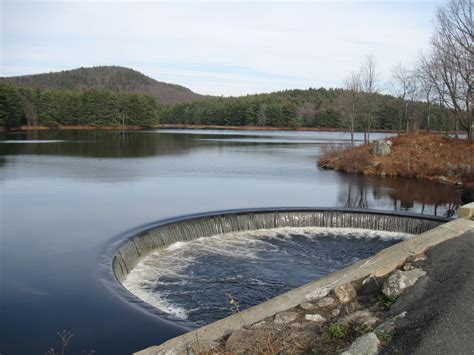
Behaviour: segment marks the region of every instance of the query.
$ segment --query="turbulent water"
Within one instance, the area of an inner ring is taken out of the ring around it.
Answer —
[[[125,287],[143,300],[166,313],[199,325],[207,324],[231,314],[236,308],[230,304],[231,297],[239,302],[240,311],[254,305],[370,256],[387,247],[410,236],[406,234],[359,229],[313,228],[283,228],[224,234],[201,238],[188,242],[176,242],[164,249],[155,251],[142,260],[128,276],[124,283]]]
[[[229,209],[269,207],[330,207],[363,208],[444,216],[451,216],[460,202],[459,193],[454,186],[412,180],[350,174],[318,169],[316,162],[326,144],[350,144],[350,134],[342,132],[260,132],[242,131],[154,130],[139,132],[91,131],[41,131],[0,133],[0,300],[0,353],[5,354],[33,354],[44,353],[58,342],[57,333],[65,328],[74,332],[68,352],[76,354],[94,349],[97,354],[129,354],[153,344],[159,344],[184,332],[180,322],[173,323],[137,310],[131,296],[129,303],[110,293],[109,286],[115,288],[115,282],[105,288],[102,270],[110,270],[110,264],[103,264],[104,251],[114,238],[127,230],[156,221],[190,214]],[[234,288],[215,289],[210,303],[217,303],[228,315],[228,301],[225,291],[231,290],[244,308],[249,303],[236,283]],[[160,294],[171,306],[181,308],[189,319],[203,320],[198,314],[193,318],[191,302],[202,301],[203,294],[196,292],[196,299],[183,295],[183,300]],[[208,255],[212,262],[209,267],[217,279],[216,270],[236,270],[234,260]],[[181,281],[187,281],[188,274],[198,263],[184,268],[177,277]],[[277,275],[270,278],[278,294],[290,286],[276,283]],[[250,301],[265,299],[270,293],[265,288],[265,296],[248,294]],[[318,277],[317,272],[310,272],[304,282]],[[256,263],[244,262],[265,271],[257,258]],[[268,274],[283,274],[282,270],[269,269]],[[373,134],[372,139],[383,139],[386,134]],[[363,134],[356,133],[357,142],[363,142]],[[178,292],[178,284],[173,290],[170,286],[165,292]],[[266,252],[267,257],[277,257],[277,253]],[[250,284],[250,277],[243,276],[246,284]],[[257,275],[258,280],[263,280],[265,275]]]

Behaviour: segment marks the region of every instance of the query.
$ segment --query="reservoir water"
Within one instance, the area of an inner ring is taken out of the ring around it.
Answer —
[[[57,332],[66,329],[73,333],[69,353],[87,353],[92,350],[99,354],[125,354],[162,342],[185,331],[183,325],[160,317],[115,294],[103,278],[103,254],[112,241],[125,230],[156,220],[186,214],[225,209],[288,206],[318,206],[368,208],[393,211],[404,211],[443,216],[451,216],[460,202],[458,192],[451,186],[401,179],[370,177],[318,170],[316,160],[326,144],[343,144],[348,142],[349,134],[337,132],[285,132],[160,130],[132,132],[84,131],[49,131],[1,134],[0,139],[0,354],[44,353],[59,342]],[[205,260],[199,265],[212,268],[212,262]],[[373,134],[372,139],[385,136]]]

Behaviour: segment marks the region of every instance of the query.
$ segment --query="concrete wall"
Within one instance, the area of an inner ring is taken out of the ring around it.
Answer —
[[[188,348],[198,340],[202,346],[206,346],[240,328],[254,324],[277,313],[294,307],[305,301],[307,295],[323,294],[339,286],[365,278],[370,275],[385,276],[403,264],[408,257],[420,254],[437,244],[462,235],[468,231],[474,230],[474,222],[467,219],[460,218],[427,231],[413,238],[399,243],[380,252],[374,256],[359,262],[347,268],[340,270],[315,281],[243,311],[170,340],[158,346],[151,347],[135,353],[141,355],[186,354]]]
[[[422,233],[448,221],[448,219],[437,217],[364,210],[336,209],[285,208],[278,209],[267,209],[224,211],[188,216],[159,222],[145,230],[139,232],[123,243],[118,249],[112,261],[113,272],[118,281],[122,282],[140,260],[154,250],[165,247],[177,241],[189,241],[197,238],[230,232],[285,227],[323,227],[360,228],[416,234]]]

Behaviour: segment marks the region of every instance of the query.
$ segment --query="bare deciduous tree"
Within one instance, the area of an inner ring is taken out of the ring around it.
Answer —
[[[424,94],[423,95],[423,99],[426,104],[426,122],[427,132],[430,133],[431,123],[431,109],[432,105],[435,101],[437,99],[434,85],[425,74],[423,71],[418,69],[415,74],[418,80],[420,93]]]
[[[315,118],[317,111],[316,105],[310,102],[304,102],[303,105],[298,108],[298,116],[301,120],[303,126],[306,127],[310,127],[314,126]]]
[[[349,77],[345,79],[344,84],[345,91],[340,94],[338,100],[336,104],[342,113],[343,120],[348,126],[350,130],[351,136],[351,142],[354,146],[354,139],[355,121],[357,116],[360,97],[361,88],[360,75],[358,72],[353,72]]]
[[[469,140],[474,138],[472,130],[473,120],[472,95],[474,50],[473,46],[474,36],[474,28],[472,18],[473,0],[450,0],[448,4],[438,10],[435,20],[435,32],[431,40],[431,49],[428,55],[421,56],[420,69],[436,90],[441,102],[453,112],[455,118],[466,131]]]
[[[368,143],[370,139],[370,134],[372,123],[372,113],[374,109],[375,94],[377,93],[377,87],[378,75],[376,71],[376,63],[375,59],[372,55],[368,55],[364,63],[361,68],[360,73],[360,77],[361,89],[365,94],[366,118],[366,125],[364,135],[364,139],[365,143]]]
[[[410,90],[411,82],[411,75],[410,70],[403,66],[399,62],[392,70],[392,78],[391,87],[393,94],[397,97],[398,101],[399,120],[398,125],[398,133],[401,133],[402,122],[405,112],[405,119],[407,119],[407,105],[406,98]]]

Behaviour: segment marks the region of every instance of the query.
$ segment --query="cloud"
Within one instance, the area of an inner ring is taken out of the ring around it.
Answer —
[[[359,66],[367,54],[372,53],[376,58],[381,76],[388,78],[392,66],[399,61],[407,63],[415,60],[419,51],[427,44],[431,31],[431,19],[438,2],[362,2],[358,1],[304,2],[192,2],[56,2],[50,3],[20,1],[2,3],[2,76],[8,76],[67,69],[83,66],[104,65],[119,65],[131,67],[157,79],[187,86],[199,93],[219,95],[235,95],[284,89],[340,85],[346,75]]]

